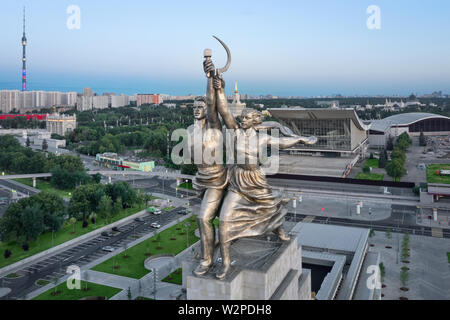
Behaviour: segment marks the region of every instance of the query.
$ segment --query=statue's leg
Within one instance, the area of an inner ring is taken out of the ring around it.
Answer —
[[[290,239],[290,238],[285,232],[283,226],[279,226],[281,227],[276,228],[273,232],[278,236],[280,240],[285,241],[289,241]]]
[[[215,245],[215,229],[212,223],[217,214],[219,206],[221,202],[224,190],[216,189],[206,189],[202,202],[200,211],[197,219],[201,240],[201,245],[202,259],[198,267],[193,271],[195,275],[202,275],[206,273],[212,265]]]
[[[229,271],[231,263],[230,252],[230,246],[231,242],[221,242],[220,245],[221,254],[222,258],[222,265],[220,269],[216,274],[217,279],[223,279]]]
[[[222,265],[220,269],[216,274],[217,279],[223,279],[229,271],[231,263],[230,251],[231,241],[228,240],[230,235],[230,225],[229,221],[232,221],[233,217],[235,214],[234,209],[241,197],[236,193],[230,190],[226,195],[222,204],[220,212],[219,232],[220,248],[222,261]]]

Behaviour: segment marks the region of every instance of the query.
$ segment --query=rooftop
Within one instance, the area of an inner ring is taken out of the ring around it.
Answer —
[[[430,118],[439,118],[450,119],[450,118],[438,114],[415,112],[410,113],[406,113],[396,114],[385,118],[380,120],[372,120],[370,128],[372,130],[385,132],[393,125],[408,125],[416,122],[422,120]]]

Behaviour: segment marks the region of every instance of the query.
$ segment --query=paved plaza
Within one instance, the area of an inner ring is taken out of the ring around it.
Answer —
[[[440,238],[410,235],[409,245],[410,251],[409,263],[402,263],[401,253],[403,234],[395,233],[391,233],[391,239],[387,238],[384,232],[376,232],[375,236],[369,238],[369,244],[374,244],[368,250],[380,252],[381,256],[380,261],[384,264],[386,272],[384,283],[386,287],[382,289],[383,299],[390,300],[397,300],[401,297],[405,297],[411,300],[425,300],[450,299],[450,264],[448,261],[447,254],[450,250],[450,239],[440,239]],[[401,266],[409,268],[409,277],[406,286],[410,291],[403,291],[399,289],[403,286],[400,280]]]

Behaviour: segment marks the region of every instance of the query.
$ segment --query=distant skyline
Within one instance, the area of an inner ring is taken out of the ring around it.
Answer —
[[[203,50],[211,47],[216,67],[222,67],[226,60],[225,51],[211,35],[219,36],[231,48],[232,62],[229,71],[224,74],[227,94],[232,94],[236,79],[240,92],[252,95],[311,96],[339,94],[346,95],[408,95],[412,92],[422,94],[440,90],[445,94],[450,94],[450,2],[443,0],[428,2],[416,0],[375,0],[267,1],[229,1],[225,2],[199,1],[130,1],[45,0],[3,2],[0,14],[0,28],[2,35],[0,57],[0,89],[21,89],[22,21],[23,6],[26,6],[27,26],[27,90],[81,91],[86,86],[98,93],[109,92],[130,94],[139,93],[164,93],[172,95],[201,94],[205,92],[205,78],[202,70]],[[365,24],[370,15],[365,10],[371,5],[379,6],[381,14],[381,29],[369,30]],[[81,29],[68,30],[66,23],[70,15],[66,11],[71,4],[80,7]]]

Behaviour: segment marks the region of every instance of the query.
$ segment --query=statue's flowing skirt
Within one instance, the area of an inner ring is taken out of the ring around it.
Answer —
[[[228,181],[227,168],[222,165],[213,165],[209,166],[203,166],[205,167],[198,166],[198,171],[193,181],[193,186],[195,190],[202,192],[209,188],[220,189],[224,189],[228,185]]]
[[[243,237],[250,237],[262,235],[276,229],[282,225],[286,211],[283,206],[290,200],[273,193],[269,185],[263,172],[257,167],[248,167],[234,166],[229,169],[230,185],[229,183],[228,192],[223,202],[220,217],[220,241],[227,242]]]

